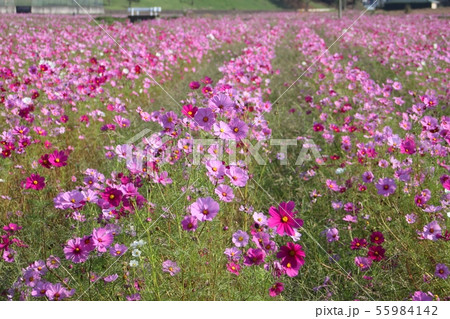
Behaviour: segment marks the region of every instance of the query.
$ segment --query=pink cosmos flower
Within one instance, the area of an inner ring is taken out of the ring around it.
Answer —
[[[331,228],[326,230],[326,235],[328,242],[332,242],[340,240],[339,239],[339,232],[337,228]]]
[[[412,297],[412,301],[432,301],[433,299],[433,295],[431,293],[427,293],[420,291],[416,291]]]
[[[162,267],[162,271],[164,272],[168,272],[171,276],[175,276],[181,269],[178,267],[176,262],[169,260],[167,260],[163,262]]]
[[[370,239],[371,242],[377,244],[382,244],[384,241],[384,235],[380,232],[376,231],[371,234]]]
[[[246,185],[248,179],[249,179],[248,175],[246,171],[236,166],[231,166],[230,168],[225,171],[225,173],[230,179],[230,181],[234,186],[243,187]]]
[[[12,263],[15,261],[14,256],[16,252],[14,250],[10,249],[8,250],[4,250],[2,256],[2,257],[5,262]]]
[[[59,151],[55,150],[52,154],[49,155],[48,161],[55,167],[62,167],[67,165],[67,161],[68,157],[64,151]]]
[[[406,137],[402,142],[400,146],[400,152],[403,154],[407,154],[411,155],[415,153],[416,151],[416,147],[414,139],[411,137]]]
[[[114,237],[111,233],[111,232],[104,228],[93,229],[92,239],[94,247],[96,247],[99,252],[106,252],[108,247],[113,243]]]
[[[295,204],[292,200],[287,203],[285,202],[280,203],[278,209],[274,206],[270,207],[269,212],[271,216],[268,220],[268,226],[271,228],[276,228],[278,235],[283,236],[285,233],[289,236],[294,236],[295,234],[294,229],[300,228],[303,224],[303,220],[294,218],[298,211],[293,211]]]
[[[233,248],[227,248],[224,252],[224,254],[229,258],[227,259],[232,260],[236,261],[240,259],[243,252],[236,247],[231,247]]]
[[[59,268],[60,264],[61,264],[60,259],[60,258],[56,256],[50,255],[48,259],[46,260],[46,264],[47,268],[51,269],[55,269]]]
[[[241,269],[240,265],[233,262],[231,262],[226,265],[227,266],[227,270],[232,273],[236,275],[239,275],[239,270]]]
[[[363,257],[355,257],[355,264],[363,271],[369,269],[372,264],[372,260],[371,258]]]
[[[66,259],[67,259],[75,263],[82,263],[86,261],[88,259],[89,255],[89,250],[85,249],[84,245],[81,240],[81,238],[76,238],[68,241],[67,244],[63,250],[65,254]]]
[[[245,256],[244,261],[244,265],[249,266],[254,265],[258,265],[263,263],[266,255],[267,254],[263,251],[265,250],[259,249],[249,248]]]
[[[274,285],[269,288],[269,295],[272,297],[274,297],[280,294],[284,289],[284,284],[280,282],[278,282],[274,284]]]
[[[210,197],[206,197],[208,198],[198,198],[196,202],[191,205],[190,208],[192,216],[196,217],[199,221],[207,221],[205,220],[211,221],[218,214],[219,210],[219,204]]]
[[[47,289],[45,294],[49,300],[57,301],[71,297],[75,292],[73,288],[70,292],[59,283],[53,284],[49,283],[46,288],[48,288]]]
[[[111,255],[115,257],[118,257],[124,254],[128,249],[125,245],[117,244],[113,245],[115,246],[111,246],[109,250]]]
[[[45,186],[45,178],[37,174],[31,174],[30,177],[27,178],[25,184],[25,188],[30,189],[40,190],[44,188]]]
[[[233,108],[234,104],[234,103],[230,98],[230,97],[224,94],[218,94],[211,98],[209,102],[209,107],[215,111],[222,113],[227,111]]]
[[[426,239],[434,241],[438,240],[441,236],[441,228],[436,220],[435,220],[424,226],[423,231],[423,235],[424,239]]]
[[[196,230],[198,226],[198,222],[196,217],[192,216],[185,216],[181,223],[183,230],[188,231],[192,231],[192,232]]]
[[[234,198],[234,196],[233,189],[227,185],[221,184],[215,190],[215,192],[218,196],[221,201],[227,202],[231,202]]]

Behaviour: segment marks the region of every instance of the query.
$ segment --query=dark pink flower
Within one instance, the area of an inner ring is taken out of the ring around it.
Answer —
[[[282,237],[285,233],[289,236],[294,236],[295,234],[294,229],[302,227],[303,223],[303,220],[294,218],[298,211],[293,211],[295,204],[293,201],[287,202],[289,203],[284,202],[280,203],[278,209],[273,206],[269,208],[269,213],[271,216],[268,220],[268,226],[272,228],[276,228],[277,233]]]
[[[30,189],[40,190],[44,188],[45,186],[45,178],[37,174],[31,174],[30,177],[29,177],[26,179],[25,188]]]

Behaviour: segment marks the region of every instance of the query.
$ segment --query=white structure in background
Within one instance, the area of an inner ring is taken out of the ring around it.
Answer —
[[[161,12],[161,7],[157,7],[141,8],[137,8],[131,7],[133,8],[128,8],[128,12],[130,16],[141,16],[139,15],[148,16],[159,16],[159,15]]]

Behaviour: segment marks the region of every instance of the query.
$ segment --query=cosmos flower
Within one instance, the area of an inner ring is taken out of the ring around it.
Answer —
[[[123,194],[122,191],[119,190],[114,188],[108,187],[107,187],[103,193],[102,192],[101,197],[111,205],[116,207],[119,206],[120,203],[122,199]]]
[[[227,185],[223,184],[220,184],[215,190],[215,192],[218,196],[221,201],[227,202],[231,202],[234,198],[234,196],[233,189]]]
[[[196,230],[198,226],[198,222],[196,217],[192,216],[185,216],[181,223],[183,230],[188,231],[192,231],[192,232]]]
[[[366,239],[357,238],[355,237],[351,243],[351,249],[354,250],[359,250],[359,249],[367,247],[367,243]]]
[[[226,265],[227,269],[227,271],[228,271],[233,274],[238,275],[239,275],[240,267],[241,269],[240,265],[233,262],[231,262]]]
[[[413,213],[405,215],[405,218],[408,224],[412,224],[416,222],[416,220],[417,216]]]
[[[51,155],[50,153],[48,160],[52,166],[57,167],[62,167],[67,165],[67,161],[68,157],[64,151],[59,151],[55,150]]]
[[[194,117],[195,122],[202,128],[206,131],[210,131],[212,127],[215,122],[215,118],[214,114],[211,110],[210,108],[199,108]]]
[[[37,174],[31,174],[30,177],[27,178],[25,184],[25,188],[30,189],[40,190],[44,188],[45,186],[45,178]]]
[[[277,282],[269,288],[269,295],[272,297],[274,297],[280,294],[284,289],[284,284],[280,282]]]
[[[236,261],[240,259],[243,252],[236,247],[231,247],[233,248],[227,248],[224,252],[224,254],[229,258],[227,259],[232,260]]]
[[[246,171],[236,166],[230,166],[230,168],[225,171],[226,176],[230,178],[230,182],[235,186],[240,187],[244,187],[246,184],[249,177]]]
[[[375,185],[378,191],[378,194],[386,197],[391,195],[395,192],[396,188],[396,185],[394,180],[390,178],[380,178],[376,184]]]
[[[162,271],[164,272],[168,272],[171,276],[175,276],[176,274],[180,272],[181,269],[178,266],[176,262],[169,260],[167,260],[162,263]]]
[[[125,245],[117,244],[113,245],[115,246],[111,246],[109,250],[111,255],[115,257],[118,257],[123,255],[128,249]]]
[[[429,293],[425,293],[421,291],[417,291],[413,294],[412,299],[412,301],[432,301],[433,299],[432,294],[430,295]]]
[[[295,203],[292,201],[288,202],[284,202],[280,203],[278,209],[274,206],[270,207],[269,212],[270,216],[271,216],[268,220],[268,226],[271,228],[275,228],[278,235],[282,236],[286,235],[290,236],[294,236],[295,234],[294,230],[303,226],[303,220],[295,218],[297,211],[292,211],[295,207]]]
[[[263,249],[259,249],[249,248],[244,258],[244,265],[249,266],[262,264],[263,263],[266,256],[266,254]]]
[[[94,247],[100,252],[106,252],[108,247],[113,243],[114,237],[112,233],[106,229],[104,228],[93,229],[92,238]]]
[[[337,228],[331,228],[326,230],[326,235],[328,242],[338,241],[339,239],[339,232]]]
[[[426,239],[434,241],[438,240],[441,236],[441,228],[437,221],[435,220],[424,226],[423,231],[423,235],[424,239]]]
[[[88,258],[89,256],[89,252],[85,247],[81,240],[81,238],[76,238],[68,241],[64,249],[63,249],[66,259],[67,259],[75,263],[81,263],[85,262]]]
[[[241,230],[238,230],[238,231],[234,233],[232,237],[232,241],[235,245],[237,247],[243,247],[247,246],[249,239],[249,235],[245,232]]]
[[[208,198],[198,198],[190,207],[191,214],[199,220],[197,221],[211,221],[218,214],[219,210],[219,204],[210,197],[206,197]]]
[[[368,257],[371,259],[375,261],[379,261],[385,258],[385,249],[381,246],[371,246],[370,248],[369,246]]]
[[[355,257],[355,264],[363,271],[368,270],[372,264],[372,260],[371,258],[363,257]]]
[[[303,266],[305,262],[304,257],[305,257],[305,253],[303,250],[301,245],[296,244],[292,242],[288,242],[285,246],[282,246],[276,256],[276,257],[281,259],[281,264],[286,270],[287,276],[293,277],[297,275],[299,269]]]
[[[185,115],[190,118],[194,118],[195,115],[198,109],[198,108],[193,106],[192,104],[187,104],[189,105],[183,105],[182,110],[181,112]]]
[[[377,231],[376,231],[372,233],[370,237],[370,241],[375,244],[379,244],[379,245],[383,243],[384,241],[384,237],[382,233]]]
[[[442,279],[447,279],[448,275],[449,277],[450,272],[448,268],[445,264],[440,263],[436,265],[435,272],[435,276],[436,276]]]

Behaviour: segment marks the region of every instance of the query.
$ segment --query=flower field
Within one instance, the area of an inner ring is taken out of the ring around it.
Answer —
[[[134,24],[119,22],[108,24],[81,17],[1,15],[0,33],[0,300],[450,300],[450,129],[449,40],[450,20],[432,14],[394,15],[353,13],[338,21],[333,13],[271,13],[255,15],[161,19]]]

